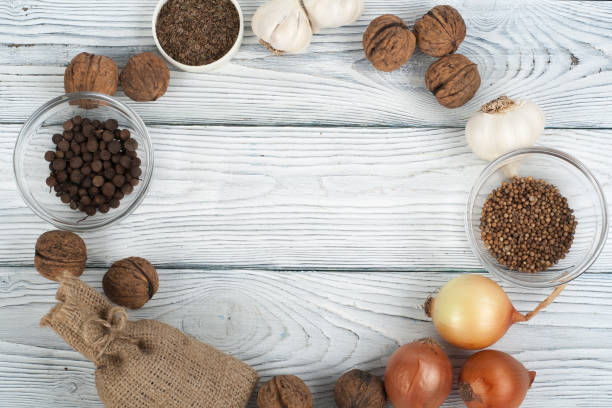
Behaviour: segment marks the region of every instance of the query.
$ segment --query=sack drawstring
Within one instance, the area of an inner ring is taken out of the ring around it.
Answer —
[[[84,325],[83,335],[86,342],[88,342],[92,348],[96,353],[94,361],[97,362],[106,352],[111,343],[117,339],[129,339],[129,337],[122,335],[128,320],[127,312],[121,307],[116,306],[109,309],[105,319],[97,317],[92,318],[86,321]],[[100,330],[103,333],[100,335]]]

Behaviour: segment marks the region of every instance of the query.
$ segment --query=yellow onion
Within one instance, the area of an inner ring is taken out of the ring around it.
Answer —
[[[444,403],[451,391],[453,379],[452,365],[447,355],[433,339],[422,339],[402,346],[393,353],[388,362],[385,373],[384,382],[386,393],[394,408],[412,408],[421,407],[436,408]]]
[[[485,350],[474,354],[467,360],[461,370],[458,382],[459,392],[467,408],[518,408],[523,401],[536,375],[535,371],[529,371],[518,361],[508,354],[493,350]]]
[[[466,349],[481,349],[491,345],[501,338],[513,323],[527,321],[552,301],[563,289],[565,285],[556,288],[554,292],[533,311],[526,315],[519,313],[513,306],[507,295],[497,283],[485,276],[473,274],[466,274],[453,279],[445,284],[434,298],[429,298],[425,305],[425,310],[428,316],[432,318],[438,333],[448,342],[458,347]]]

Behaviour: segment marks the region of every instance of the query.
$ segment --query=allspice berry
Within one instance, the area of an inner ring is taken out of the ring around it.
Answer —
[[[114,95],[117,89],[119,74],[117,66],[111,58],[107,57],[83,52],[74,57],[65,70],[64,79],[64,87],[66,93],[90,91],[102,93],[110,95]],[[98,104],[92,100],[82,100],[77,102],[84,108],[95,108]]]
[[[338,408],[384,408],[386,404],[386,396],[383,383],[379,378],[362,370],[354,369],[340,376],[334,387],[334,396],[336,404]]]
[[[464,20],[458,11],[452,7],[447,5],[443,5],[435,7],[415,23],[414,29],[419,49],[426,54],[436,57],[440,57],[455,52],[466,36],[466,28]]]
[[[164,95],[168,87],[170,76],[169,70],[165,62],[158,56],[150,52],[144,52],[139,54],[132,56],[122,71],[120,77],[122,88],[127,96],[136,101],[153,101]]]
[[[440,104],[448,108],[455,108],[463,105],[472,98],[480,86],[481,80],[476,64],[471,61],[466,57],[460,54],[450,54],[433,63],[426,72],[425,80],[427,88],[434,94]]]
[[[34,263],[38,272],[45,277],[57,282],[66,271],[77,277],[81,276],[85,268],[87,256],[87,252],[85,244],[79,236],[72,232],[57,230],[44,232],[38,239],[35,246],[35,256]]]
[[[402,19],[394,15],[386,14],[376,18],[370,23],[363,36],[363,46],[366,57],[374,66],[378,70],[389,72],[397,69],[407,62],[415,51],[416,45],[416,40],[414,35]]]
[[[130,257],[114,262],[104,276],[103,281],[103,286],[104,292],[109,299],[118,305],[133,309],[139,309],[157,292],[159,283],[158,275],[152,264],[144,258],[136,257]]]
[[[304,382],[296,376],[290,375],[282,375],[274,377],[262,385],[258,393],[256,407],[259,408],[313,408],[313,399],[310,391]]]

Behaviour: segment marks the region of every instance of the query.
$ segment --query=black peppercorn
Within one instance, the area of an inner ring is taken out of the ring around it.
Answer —
[[[62,139],[57,145],[58,149],[62,151],[62,152],[66,152],[70,149],[70,145],[69,142],[64,139]]]
[[[64,160],[57,158],[53,161],[53,169],[57,171],[60,171],[65,169],[66,167],[66,163]]]
[[[141,173],[140,167],[141,162],[136,153],[138,143],[132,139],[128,129],[118,129],[118,122],[112,118],[102,122],[76,116],[62,124],[63,132],[54,134],[51,141],[55,144],[55,151],[50,150],[44,153],[44,158],[49,164],[50,174],[45,181],[46,185],[65,203],[73,209],[77,209],[91,216],[98,210],[103,213],[118,207],[126,192],[131,193]]]
[[[113,119],[109,119],[107,120],[106,120],[104,125],[107,130],[113,131],[118,128],[118,124],[117,120]]]
[[[94,137],[90,137],[87,141],[87,150],[92,153],[98,150],[99,144],[98,146],[98,141]]]
[[[71,120],[66,120],[63,125],[64,130],[69,131],[73,129],[73,124]]]
[[[124,147],[128,152],[132,152],[137,150],[138,144],[136,140],[134,139],[129,139],[124,142]]]
[[[114,138],[115,136],[113,132],[109,131],[105,131],[102,136],[102,140],[106,143],[107,143],[111,142]]]
[[[70,167],[74,169],[77,169],[82,167],[83,161],[81,157],[77,156],[76,157],[72,157],[70,160]]]
[[[138,167],[132,167],[130,170],[130,174],[131,176],[137,178],[138,176],[139,178],[142,173],[141,169]]]
[[[115,154],[120,152],[121,148],[121,142],[117,140],[114,140],[108,144],[107,148],[110,153]]]

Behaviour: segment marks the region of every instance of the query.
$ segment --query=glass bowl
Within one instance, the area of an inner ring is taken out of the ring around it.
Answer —
[[[154,160],[152,144],[144,122],[133,110],[108,95],[89,92],[83,92],[64,95],[51,100],[36,110],[23,126],[17,138],[13,156],[14,173],[19,192],[27,205],[40,217],[60,229],[75,231],[87,231],[106,227],[121,220],[135,210],[145,197],[152,177]],[[99,212],[89,217],[77,210],[73,210],[59,199],[46,184],[46,178],[50,175],[49,164],[44,158],[44,153],[48,150],[56,150],[52,140],[53,133],[63,133],[62,123],[76,115],[80,115],[84,118],[103,120],[116,119],[119,123],[119,128],[129,130],[138,143],[137,153],[142,162],[141,167],[142,173],[140,183],[135,187],[133,192],[122,199],[119,207],[104,214]],[[82,108],[83,102],[87,103],[89,109]]]
[[[606,201],[600,185],[588,169],[580,162],[566,153],[552,149],[540,147],[533,147],[516,150],[501,156],[489,164],[480,175],[470,193],[465,223],[469,242],[474,253],[488,271],[504,280],[523,287],[537,288],[552,287],[567,283],[579,276],[591,266],[603,249],[608,233]],[[568,254],[555,265],[544,272],[530,273],[514,271],[498,263],[485,247],[481,238],[480,223],[482,208],[490,192],[500,186],[503,181],[508,180],[515,175],[540,179],[556,186],[563,196],[567,198],[569,206],[573,209],[577,224],[573,243]]]

